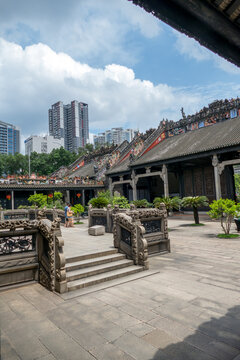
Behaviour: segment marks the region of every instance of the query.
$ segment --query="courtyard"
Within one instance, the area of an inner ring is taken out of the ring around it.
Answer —
[[[193,223],[191,215],[169,218],[169,234],[171,241],[171,253],[159,256],[150,257],[150,270],[143,272],[130,282],[127,278],[115,283],[105,284],[105,288],[96,286],[86,292],[72,291],[69,296],[52,293],[37,283],[0,292],[1,360],[14,360],[18,359],[27,360],[39,359],[44,360],[83,360],[87,359],[110,360],[143,360],[147,359],[184,360],[192,359],[197,360],[240,360],[240,310],[239,279],[240,239],[219,239],[215,236],[221,231],[219,222],[209,221],[205,218],[200,219],[206,226],[196,227],[186,226]],[[65,254],[72,254],[78,252],[79,246],[90,252],[93,244],[97,244],[98,249],[111,247],[111,233],[101,237],[89,237],[83,234],[87,225],[83,224],[71,229],[62,229],[65,240]]]

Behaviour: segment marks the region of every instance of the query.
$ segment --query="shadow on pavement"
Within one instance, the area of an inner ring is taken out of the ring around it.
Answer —
[[[152,360],[228,360],[240,360],[240,306],[236,306],[229,309],[226,315],[219,318],[213,318],[209,321],[202,323],[192,335],[188,336],[183,340],[168,346],[159,348]],[[170,333],[168,338],[171,338]],[[160,330],[159,337],[160,337],[161,332]]]

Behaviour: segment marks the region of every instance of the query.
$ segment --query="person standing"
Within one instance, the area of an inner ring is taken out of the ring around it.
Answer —
[[[69,206],[67,212],[68,223],[68,227],[74,227],[73,220],[73,211],[71,210],[71,206]]]
[[[67,204],[64,209],[65,215],[65,227],[69,227],[69,222],[67,214],[69,210],[70,206],[70,204]]]

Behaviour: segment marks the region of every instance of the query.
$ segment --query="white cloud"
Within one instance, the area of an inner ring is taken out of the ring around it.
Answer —
[[[143,81],[136,78],[133,69],[114,64],[109,65],[104,68],[94,68],[76,61],[64,53],[57,53],[45,44],[40,44],[29,46],[24,49],[20,46],[0,38],[0,119],[14,124],[20,127],[23,134],[38,134],[48,132],[48,108],[58,100],[68,103],[74,99],[85,102],[89,104],[90,133],[95,133],[113,127],[118,126],[138,128],[142,131],[148,128],[157,126],[162,118],[177,120],[180,118],[180,109],[183,105],[187,114],[200,109],[203,105],[228,92],[230,97],[240,90],[229,85],[212,87],[208,92],[206,88],[176,88],[163,84],[154,85],[151,81]]]
[[[22,45],[27,45],[38,42],[41,42],[48,45],[55,51],[63,51],[76,59],[94,63],[101,60],[103,64],[116,61],[129,64],[137,61],[138,50],[136,45],[129,42],[128,33],[135,31],[139,33],[144,37],[151,38],[159,35],[161,31],[161,26],[159,20],[139,7],[126,0],[71,0],[67,1],[51,0],[26,0],[22,1],[16,0],[8,0],[2,7],[0,4],[0,35],[9,41],[13,41]]]
[[[204,61],[211,61],[215,67],[227,73],[232,74],[240,75],[240,69],[236,66],[219,56],[215,54],[206,48],[200,45],[196,40],[174,30],[173,31],[176,37],[176,41],[175,46],[177,50],[181,55],[186,55],[189,59],[193,59],[199,62]]]

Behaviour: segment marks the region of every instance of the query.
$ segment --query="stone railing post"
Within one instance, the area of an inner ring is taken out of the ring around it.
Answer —
[[[63,293],[67,292],[66,267],[65,269],[66,262],[65,257],[63,252],[64,240],[62,236],[56,236],[55,234],[55,291],[60,292],[58,293]]]

